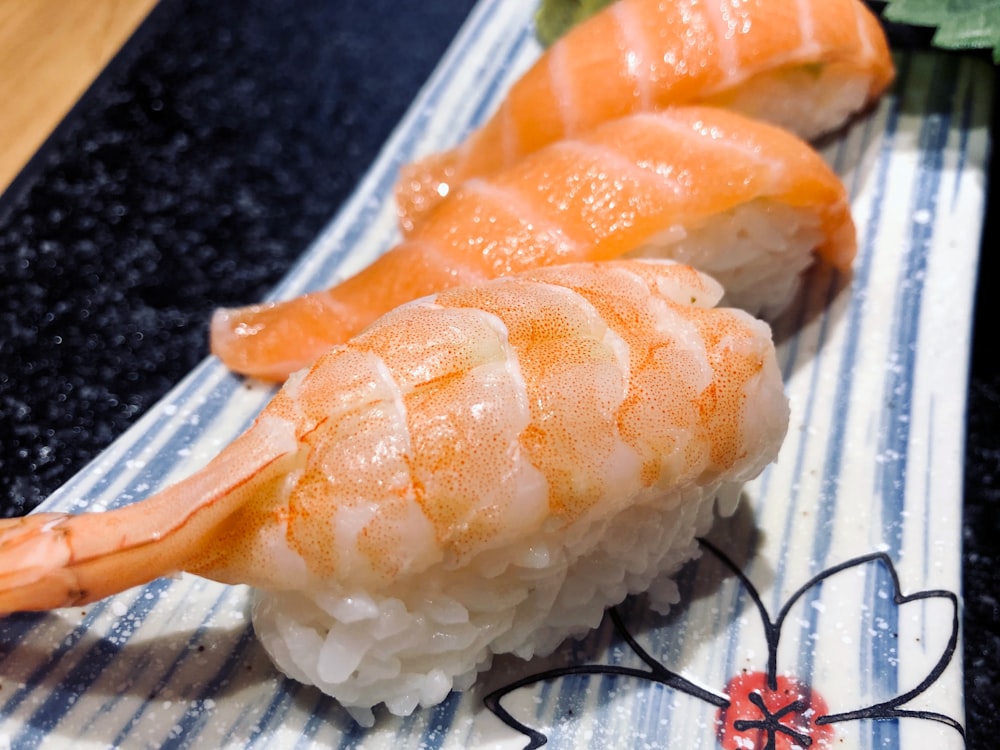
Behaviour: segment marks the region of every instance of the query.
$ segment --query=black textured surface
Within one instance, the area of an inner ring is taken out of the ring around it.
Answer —
[[[207,319],[214,306],[255,301],[274,285],[354,187],[445,50],[473,3],[469,0],[415,4],[405,11],[389,0],[362,2],[224,2],[164,0],[126,51],[112,65],[3,200],[0,210],[0,422],[4,430],[0,467],[0,509],[9,515],[29,510],[97,454],[207,354]]]
[[[996,352],[997,318],[995,309],[989,299],[996,292],[1000,277],[997,244],[1000,233],[1000,106],[1000,84],[999,80],[994,87],[993,149],[986,221],[984,226],[976,300],[973,347],[968,395],[963,534],[964,649],[967,714],[967,746],[977,750],[1000,747],[1000,582],[1000,406],[1000,369]]]
[[[0,515],[26,512],[94,457],[207,354],[206,321],[214,306],[256,300],[272,287],[353,188],[439,58],[472,5],[472,0],[426,3],[298,1],[266,2],[163,0],[138,35],[73,112],[27,171],[0,200]],[[1000,607],[996,573],[1000,548],[1000,376],[992,351],[993,323],[986,296],[997,280],[994,242],[999,189],[992,191],[980,280],[969,407],[965,502],[965,645],[969,748],[995,748],[1000,670]]]

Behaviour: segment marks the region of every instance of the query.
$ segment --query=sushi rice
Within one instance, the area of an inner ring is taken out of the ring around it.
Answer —
[[[489,551],[461,570],[449,570],[443,565],[380,593],[330,586],[316,593],[256,591],[253,612],[254,631],[277,666],[290,677],[334,696],[361,726],[374,725],[373,707],[383,702],[390,713],[407,716],[417,708],[437,705],[452,691],[470,688],[479,672],[490,667],[495,654],[510,653],[525,659],[551,654],[567,637],[581,637],[599,624],[607,607],[620,603],[627,595],[645,591],[653,609],[664,614],[680,597],[672,576],[698,554],[696,538],[708,531],[713,522],[716,496],[721,513],[730,514],[737,505],[739,482],[651,495],[610,519],[596,518],[575,527],[564,546],[551,532],[542,531],[513,547]]]

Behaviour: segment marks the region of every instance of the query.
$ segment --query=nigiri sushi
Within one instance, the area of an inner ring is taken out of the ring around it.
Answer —
[[[895,73],[884,32],[875,16],[857,0],[619,0],[574,28],[547,51],[511,88],[496,113],[458,147],[420,159],[401,170],[395,193],[403,233],[410,231],[449,193],[468,178],[492,174],[548,143],[584,132],[599,123],[634,112],[695,103],[723,106],[786,127],[808,140],[835,129],[887,89]]]
[[[402,306],[290,378],[249,429],[201,471],[144,501],[105,513],[45,513],[0,522],[0,613],[79,605],[178,570],[257,588],[252,613],[255,631],[281,671],[334,696],[364,724],[373,722],[371,707],[383,702],[396,715],[439,702],[455,687],[467,687],[496,654],[538,655],[598,624],[606,607],[646,589],[661,610],[677,599],[668,577],[697,552],[695,538],[710,527],[716,495],[731,511],[732,491],[775,458],[787,428],[788,408],[767,325],[738,310],[712,308],[722,293],[716,283],[688,267],[666,261],[629,261],[552,267],[449,291]]]
[[[231,370],[265,379],[280,380],[399,304],[449,287],[550,264],[615,258],[627,255],[669,257],[688,263],[716,278],[727,292],[723,302],[769,319],[787,305],[816,252],[839,269],[848,269],[856,251],[856,238],[846,191],[838,177],[809,145],[782,129],[718,108],[688,107],[625,117],[542,149],[498,174],[466,183],[404,241],[353,277],[329,289],[287,301],[216,311],[211,324],[211,349]]]

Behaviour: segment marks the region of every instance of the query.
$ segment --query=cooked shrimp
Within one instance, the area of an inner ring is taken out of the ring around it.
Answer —
[[[44,514],[0,522],[0,612],[78,605],[180,570],[231,583],[249,583],[263,592],[254,614],[258,633],[283,670],[362,710],[383,700],[399,714],[441,700],[455,682],[464,686],[494,652],[530,655],[594,624],[604,607],[674,571],[695,552],[694,536],[707,531],[714,495],[725,484],[748,480],[774,459],[787,427],[787,406],[767,326],[740,311],[711,308],[722,292],[716,283],[685,266],[655,260],[553,267],[446,292],[401,307],[290,378],[247,432],[200,472],[149,499],[118,510],[78,515]]]
[[[813,149],[787,131],[717,108],[691,107],[620,118],[576,138],[554,143],[490,178],[472,180],[457,191],[407,239],[353,277],[332,288],[287,301],[218,311],[212,320],[212,350],[234,371],[276,381],[311,362],[331,345],[341,343],[383,313],[404,302],[451,287],[550,264],[616,258],[624,255],[669,257],[692,265],[716,278],[726,289],[725,303],[771,318],[792,299],[803,271],[818,254],[840,269],[849,269],[857,245],[845,186]]]
[[[784,126],[808,139],[837,128],[885,90],[895,74],[883,29],[861,0],[619,0],[573,29],[553,46],[514,84],[497,112],[459,147],[425,157],[402,169],[395,193],[403,232],[410,232],[444,197],[473,176],[490,175],[548,143],[586,131],[601,122],[635,112],[693,103],[720,105]]]

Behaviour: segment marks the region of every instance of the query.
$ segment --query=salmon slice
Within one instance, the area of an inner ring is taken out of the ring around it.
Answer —
[[[710,104],[729,108],[789,128],[807,140],[835,129],[887,89],[895,73],[884,33],[876,17],[857,0],[621,0],[576,27],[549,49],[513,86],[496,113],[463,143],[454,149],[430,155],[403,168],[395,190],[402,232],[409,232],[450,192],[470,177],[492,174],[546,144],[582,132],[602,122],[636,112],[686,104]]]
[[[625,117],[538,151],[491,178],[469,180],[407,238],[356,275],[331,288],[291,300],[216,311],[211,326],[212,351],[232,370],[264,379],[282,380],[397,305],[447,288],[554,264],[638,256],[671,258],[688,263],[716,277],[727,291],[724,302],[771,318],[793,295],[802,271],[813,262],[816,253],[837,268],[849,269],[857,244],[844,185],[813,148],[786,130],[713,107],[687,107]]]

